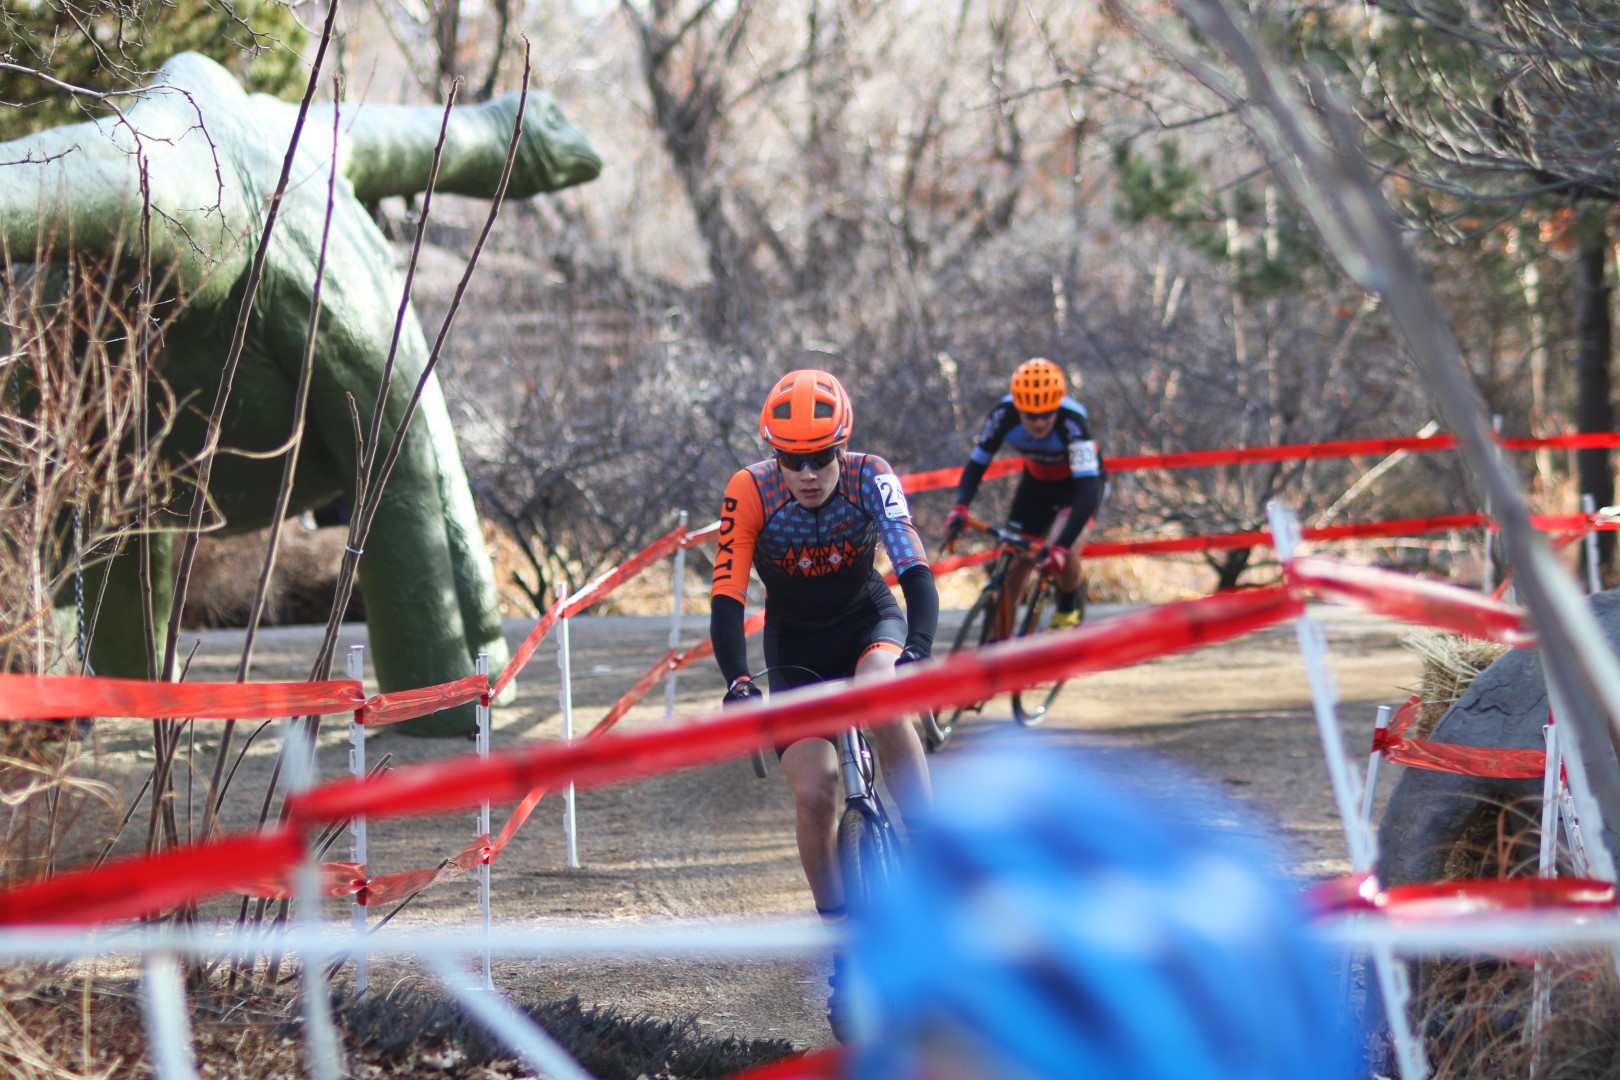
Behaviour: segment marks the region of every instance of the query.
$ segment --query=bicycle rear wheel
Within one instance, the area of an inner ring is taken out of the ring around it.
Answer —
[[[1031,726],[1040,724],[1065,682],[1059,680],[1026,687],[1012,694],[1014,718],[1020,725]],[[1031,636],[1045,629],[1045,620],[1053,603],[1055,590],[1045,575],[1036,575],[1031,585],[1028,603],[1018,630],[1019,638]]]
[[[875,800],[856,799],[848,802],[839,823],[837,835],[838,850],[844,881],[845,902],[854,911],[866,910],[876,894],[898,870],[899,854],[898,837],[882,808]]]
[[[991,587],[981,590],[959,628],[950,650],[952,654],[962,649],[979,646],[991,640],[1000,593]],[[954,731],[956,725],[964,713],[981,711],[984,703],[980,702],[975,704],[935,711],[933,725],[924,722],[925,745],[929,751],[936,751],[943,747]]]

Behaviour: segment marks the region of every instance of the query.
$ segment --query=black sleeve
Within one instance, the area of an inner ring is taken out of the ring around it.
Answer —
[[[1067,521],[1056,541],[1057,546],[1071,547],[1085,526],[1095,514],[1100,504],[1104,488],[1104,480],[1100,475],[1075,478],[1075,493]]]
[[[728,686],[739,676],[749,674],[746,639],[744,631],[744,605],[733,598],[728,596],[716,596],[711,599],[710,635],[714,645],[714,655]]]
[[[988,465],[970,459],[962,470],[957,491],[956,502],[964,506],[970,505],[987,469]]]
[[[930,655],[938,619],[939,601],[932,571],[927,565],[917,565],[908,569],[899,579],[906,607],[908,629],[906,647],[914,649],[924,655]]]

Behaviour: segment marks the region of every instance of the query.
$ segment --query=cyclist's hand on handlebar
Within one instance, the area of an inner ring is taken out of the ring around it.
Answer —
[[[1041,572],[1046,576],[1055,577],[1061,573],[1072,556],[1068,549],[1058,545],[1054,544],[1047,546],[1040,558],[1038,565]]]
[[[745,675],[734,680],[724,695],[722,703],[723,707],[763,698],[763,693],[759,687],[755,685],[750,677]]]
[[[968,506],[964,504],[955,504],[946,516],[944,527],[944,541],[947,545],[953,543],[967,528],[970,516]]]
[[[908,645],[902,651],[895,664],[897,669],[905,665],[919,661],[929,659],[929,654],[916,645]]]

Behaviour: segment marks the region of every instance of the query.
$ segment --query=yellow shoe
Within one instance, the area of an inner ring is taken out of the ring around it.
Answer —
[[[1079,610],[1054,612],[1049,623],[1049,629],[1055,630],[1078,626],[1081,621],[1081,614]]]

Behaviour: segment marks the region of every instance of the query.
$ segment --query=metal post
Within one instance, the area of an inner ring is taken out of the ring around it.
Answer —
[[[1372,828],[1372,814],[1375,796],[1378,770],[1383,753],[1376,747],[1377,734],[1388,730],[1393,712],[1393,707],[1386,705],[1377,706],[1375,726],[1375,747],[1370,753],[1362,799],[1361,816],[1362,825],[1370,832]]]
[[[356,896],[352,906],[351,921],[355,939],[355,992],[357,1000],[365,998],[369,987],[368,959],[366,950],[367,922],[367,909]],[[349,771],[354,779],[363,780],[367,774],[366,745],[366,733],[363,725],[351,720],[349,731]],[[351,838],[351,859],[365,871],[368,856],[367,847],[367,819],[363,816],[355,816],[349,823]],[[357,644],[350,647],[347,657],[347,672],[350,678],[363,684],[363,646]]]
[[[1583,538],[1585,547],[1588,591],[1590,596],[1602,591],[1600,568],[1599,539],[1593,521],[1596,511],[1595,497],[1589,493],[1582,495],[1582,509],[1587,518],[1587,529]]]
[[[681,641],[681,623],[686,560],[686,548],[683,542],[674,553],[672,621],[668,644],[670,649],[677,649]],[[675,711],[677,672],[672,668],[665,676],[665,721],[672,720]],[[678,525],[684,541],[688,520],[688,512],[683,510],[679,512]]]
[[[1336,714],[1337,692],[1325,663],[1326,643],[1320,623],[1305,613],[1296,618],[1296,632],[1312,693],[1313,705],[1331,782],[1354,872],[1371,873],[1375,859],[1375,839],[1356,811],[1363,801],[1351,763],[1345,753]],[[1370,951],[1402,1077],[1417,1080],[1429,1075],[1427,1059],[1408,1014],[1410,988],[1405,967],[1397,962],[1390,945],[1374,946]],[[1285,565],[1293,558],[1301,538],[1297,517],[1279,501],[1273,500],[1267,506],[1274,548]]]
[[[491,954],[489,939],[491,931],[491,867],[487,858],[481,858],[479,866],[479,901],[484,939],[482,951],[483,987],[492,991]],[[481,697],[475,708],[476,724],[476,752],[481,759],[488,761],[491,745],[491,708]],[[486,800],[481,803],[476,825],[477,837],[487,842],[490,831],[490,803]],[[481,652],[475,661],[475,672],[487,679],[490,667],[488,654]]]
[[[569,618],[565,609],[558,623],[559,632],[557,661],[561,674],[561,686],[559,692],[559,702],[562,719],[562,736],[565,741],[573,740]],[[575,786],[571,780],[564,788],[564,825],[566,841],[567,865],[571,868],[579,868],[577,840]],[[559,583],[557,590],[559,600],[566,595],[566,589]]]

